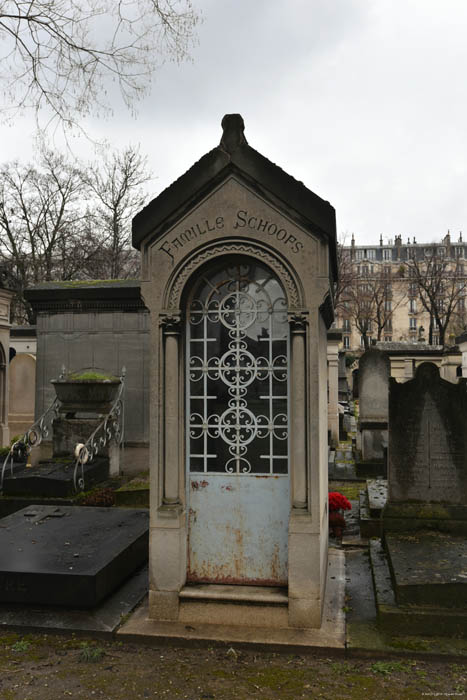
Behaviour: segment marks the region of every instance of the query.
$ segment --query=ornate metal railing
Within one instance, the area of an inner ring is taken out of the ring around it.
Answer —
[[[10,462],[10,472],[13,476],[14,462],[27,462],[29,456],[32,448],[39,446],[44,439],[48,437],[51,429],[53,419],[59,415],[60,402],[56,397],[53,402],[40,417],[21,437],[12,444],[8,453],[3,463],[0,478],[0,492],[3,488],[4,477]]]
[[[126,370],[123,366],[120,378],[120,384],[118,392],[109,412],[87,440],[84,444],[80,443],[76,445],[75,450],[74,486],[76,491],[80,490],[84,490],[85,483],[84,474],[84,468],[85,464],[92,462],[102,448],[106,447],[113,438],[118,446],[122,444],[124,436],[124,394]]]

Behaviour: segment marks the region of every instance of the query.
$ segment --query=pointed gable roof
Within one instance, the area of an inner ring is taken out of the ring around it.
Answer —
[[[335,279],[337,272],[335,211],[333,207],[275,164],[248,145],[244,133],[244,122],[240,114],[224,115],[222,122],[223,134],[220,144],[205,155],[180,177],[154,199],[133,218],[133,246],[139,249],[144,240],[151,234],[155,236],[171,227],[224,179],[231,174],[235,174],[265,199],[278,206],[300,225],[326,240],[329,246],[331,277]]]

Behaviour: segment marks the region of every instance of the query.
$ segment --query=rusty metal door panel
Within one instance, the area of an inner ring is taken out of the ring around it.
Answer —
[[[207,473],[189,475],[189,502],[188,581],[195,582],[253,585],[287,585],[287,550],[290,504],[288,475],[264,476]]]

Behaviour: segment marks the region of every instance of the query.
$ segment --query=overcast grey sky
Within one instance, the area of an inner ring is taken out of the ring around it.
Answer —
[[[220,141],[222,115],[240,111],[246,123],[246,137],[251,145],[336,207],[338,234],[355,233],[357,243],[373,243],[399,234],[429,241],[438,240],[450,229],[455,238],[467,225],[467,0],[193,0],[205,19],[198,30],[199,44],[193,52],[193,62],[180,65],[165,64],[158,73],[149,96],[140,104],[135,118],[116,100],[114,118],[88,121],[85,126],[95,138],[107,138],[111,148],[140,143],[156,177],[151,188],[155,196]],[[11,127],[1,126],[2,160],[33,157],[32,118],[24,117]],[[92,157],[91,146],[81,139],[71,143],[75,152]]]

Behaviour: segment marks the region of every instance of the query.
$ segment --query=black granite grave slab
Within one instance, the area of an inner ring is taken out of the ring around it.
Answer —
[[[94,608],[86,609],[39,605],[35,604],[27,605],[16,603],[0,603],[0,621],[1,629],[13,630],[23,634],[27,632],[71,632],[79,634],[103,637],[111,636],[130,612],[141,602],[148,592],[148,567],[145,565],[139,569],[114,592]]]
[[[397,603],[401,605],[434,606],[449,608],[466,608],[467,602],[467,537],[431,530],[422,530],[415,532],[385,533],[385,546],[392,577]]]
[[[0,520],[0,603],[20,603],[65,606],[76,608],[92,608],[110,594],[137,569],[144,564],[148,556],[148,512],[140,509],[97,508],[70,506],[30,506]]]
[[[60,498],[74,494],[74,471],[75,465],[74,461],[67,462],[51,461],[49,462],[41,462],[37,466],[28,468],[24,465],[14,468],[13,475],[8,471],[6,472],[3,485],[3,494],[9,496],[23,495],[27,494],[40,497]],[[86,490],[87,488],[108,478],[109,470],[109,463],[107,458],[97,458],[84,466],[84,478]]]

